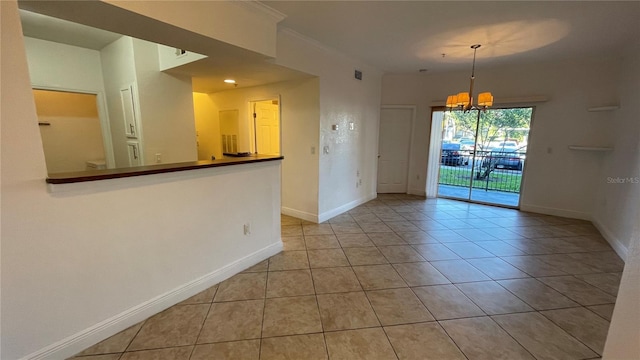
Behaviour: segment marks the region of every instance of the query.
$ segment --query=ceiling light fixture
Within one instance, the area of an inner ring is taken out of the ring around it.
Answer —
[[[470,88],[469,92],[461,92],[455,95],[448,95],[446,103],[446,107],[450,109],[458,108],[465,112],[472,110],[483,110],[493,105],[493,95],[489,92],[478,93],[477,104],[476,106],[473,102],[474,100],[473,95],[475,75],[476,50],[482,46],[479,44],[475,44],[470,47],[474,50],[474,55],[472,68],[472,72],[470,80]]]
[[[233,84],[237,83],[236,82],[235,80],[231,79],[226,79],[225,78],[224,83]]]

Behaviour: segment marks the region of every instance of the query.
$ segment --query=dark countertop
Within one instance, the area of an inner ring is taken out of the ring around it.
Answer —
[[[244,157],[238,157],[178,163],[152,165],[114,169],[97,170],[76,172],[50,174],[45,181],[50,184],[63,184],[92,181],[121,178],[157,174],[200,169],[244,164],[269,161],[282,160],[284,156],[262,155],[257,154]]]

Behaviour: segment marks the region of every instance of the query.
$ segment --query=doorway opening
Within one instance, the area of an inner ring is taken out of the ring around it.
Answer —
[[[275,98],[266,100],[256,101],[251,101],[249,105],[250,116],[249,127],[252,139],[251,144],[251,152],[264,155],[281,155],[280,99]]]
[[[100,94],[68,91],[57,89],[34,88],[33,92],[45,159],[48,173],[73,172],[109,168],[113,167],[113,150],[109,125],[102,110]]]
[[[443,197],[516,208],[519,207],[523,175],[525,168],[530,125],[533,114],[533,107],[490,109],[465,113],[461,111],[447,111],[438,116],[442,118],[440,158],[437,193],[439,197]]]

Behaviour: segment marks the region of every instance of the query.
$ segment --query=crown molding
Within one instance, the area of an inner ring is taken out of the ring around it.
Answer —
[[[277,23],[278,23],[285,19],[287,15],[281,12],[270,7],[259,1],[253,0],[243,0],[239,1],[231,1],[229,2],[249,9],[254,10],[263,14],[266,15]]]

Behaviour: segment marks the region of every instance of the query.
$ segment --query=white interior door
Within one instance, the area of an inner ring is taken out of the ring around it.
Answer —
[[[271,101],[263,101],[255,103],[257,153],[261,154],[276,155],[280,155],[280,136],[279,113],[279,106]]]
[[[377,193],[407,193],[407,188],[409,156],[411,138],[411,133],[414,109],[410,108],[381,108],[378,159],[378,170]]]

